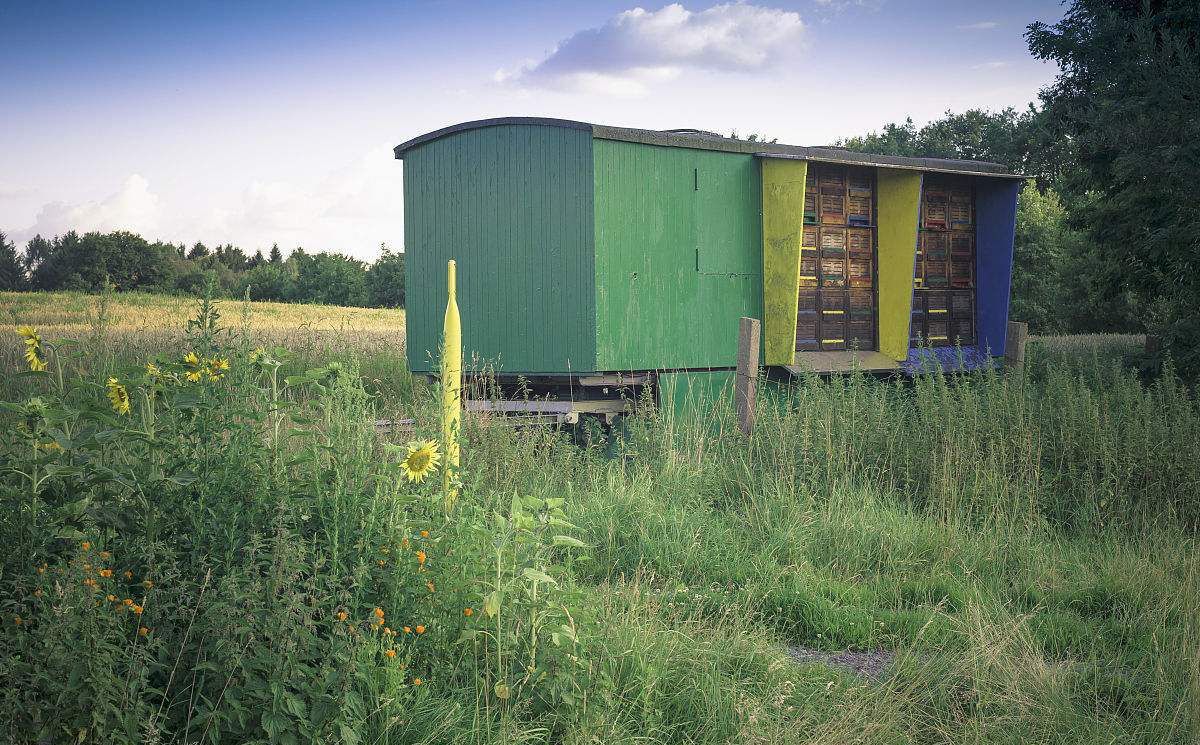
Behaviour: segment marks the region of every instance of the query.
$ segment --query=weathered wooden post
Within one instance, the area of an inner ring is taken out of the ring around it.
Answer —
[[[759,368],[759,355],[760,323],[757,319],[742,317],[739,324],[739,334],[737,368],[735,387],[735,403],[739,426],[742,432],[748,436],[752,433],[754,424],[756,391]]]
[[[1027,323],[1010,321],[1007,325],[1007,339],[1005,353],[1005,367],[1010,370],[1019,371],[1023,369],[1028,335],[1028,327]]]
[[[441,368],[441,381],[443,401],[443,433],[446,457],[444,471],[445,507],[448,514],[453,509],[457,494],[455,483],[459,467],[460,455],[458,439],[460,427],[462,370],[461,327],[459,311],[456,301],[456,263],[451,259],[448,263],[448,297],[444,320],[443,353]]]

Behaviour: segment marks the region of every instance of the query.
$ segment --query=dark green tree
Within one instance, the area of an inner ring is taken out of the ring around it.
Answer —
[[[50,242],[48,251],[41,247],[37,249],[44,254],[36,263],[30,277],[34,289],[52,290],[59,289],[94,291],[109,281],[115,289],[122,290],[160,288],[170,286],[172,281],[172,250],[167,244],[150,244],[139,235],[125,231],[116,231],[107,234],[92,232],[80,235],[72,231]]]
[[[1048,132],[1041,112],[1032,107],[1021,114],[1011,107],[996,113],[975,109],[958,114],[947,112],[943,118],[931,122],[918,130],[910,118],[902,124],[888,123],[881,131],[839,141],[838,145],[854,151],[886,155],[991,161],[1001,163],[1014,172],[1035,176],[1040,189],[1053,187],[1071,163],[1069,145],[1054,141]]]
[[[277,243],[274,243],[269,254],[269,260],[271,264],[278,265],[283,264],[284,260]]]
[[[1110,299],[1129,291],[1139,299],[1149,332],[1159,335],[1183,373],[1200,376],[1200,205],[1195,184],[1200,167],[1200,4],[1192,0],[1074,0],[1061,21],[1053,25],[1033,23],[1025,35],[1034,56],[1058,63],[1061,71],[1055,82],[1041,93],[1049,131],[1070,142],[1080,165],[1064,182],[1073,219],[1086,227],[1088,241],[1105,272],[1097,290]]]
[[[366,267],[362,262],[339,254],[327,253],[308,254],[298,248],[289,259],[289,263],[294,263],[297,274],[292,299],[297,302],[316,303],[349,306],[365,306],[369,300],[366,279]]]
[[[370,307],[400,308],[405,306],[405,269],[404,256],[402,252],[393,253],[384,243],[381,247],[381,255],[370,267],[367,272],[367,283]]]
[[[54,250],[53,242],[44,238],[39,234],[27,242],[23,263],[26,275],[31,277],[38,267],[51,256]]]
[[[6,290],[13,291],[26,289],[25,269],[17,252],[15,244],[8,239],[4,232],[0,232],[0,290]]]
[[[267,262],[259,265],[240,276],[241,288],[238,294],[244,296],[248,288],[251,300],[262,301],[273,301],[277,302],[292,300],[296,294],[294,289],[295,281],[288,267]]]

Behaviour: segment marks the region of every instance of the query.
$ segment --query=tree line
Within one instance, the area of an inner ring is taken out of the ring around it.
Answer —
[[[276,244],[265,257],[261,249],[250,256],[232,243],[210,247],[199,241],[190,247],[148,240],[128,231],[71,233],[49,239],[36,235],[21,252],[0,232],[0,289],[96,291],[107,282],[115,289],[175,294],[200,294],[211,278],[218,293],[235,297],[249,296],[252,300],[394,308],[404,306],[404,254],[383,247],[380,258],[369,264],[334,252],[310,253],[299,247],[286,257]]]

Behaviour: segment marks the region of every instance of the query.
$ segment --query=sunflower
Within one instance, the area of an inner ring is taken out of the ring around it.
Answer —
[[[44,351],[41,338],[34,328],[27,326],[23,326],[18,329],[18,334],[24,338],[26,348],[24,356],[32,371],[45,371],[47,366],[44,355]]]
[[[126,387],[119,382],[117,378],[109,378],[107,384],[107,396],[110,401],[115,412],[121,415],[127,415],[130,410],[130,400]]]
[[[229,369],[230,365],[228,358],[215,358],[207,361],[207,368],[208,378],[210,382],[216,382],[222,379]]]
[[[407,454],[400,464],[406,476],[410,482],[422,482],[424,478],[437,470],[441,456],[436,442],[431,440],[420,442],[412,442],[408,444]]]
[[[185,372],[186,379],[190,382],[199,382],[202,376],[201,361],[194,352],[190,351],[182,357],[183,363],[192,369]]]

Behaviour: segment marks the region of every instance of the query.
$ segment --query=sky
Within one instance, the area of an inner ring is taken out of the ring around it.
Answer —
[[[501,116],[545,116],[651,129],[696,128],[719,132],[758,133],[788,144],[821,145],[910,117],[920,125],[949,111],[1027,106],[1058,70],[1030,56],[1021,35],[1028,23],[1061,19],[1063,8],[1056,0],[949,0],[827,0],[665,3],[453,0],[421,2],[60,2],[0,0],[0,229],[21,246],[35,234],[124,229],[176,243],[233,243],[250,253],[271,248],[338,251],[370,262],[382,246],[403,250],[402,166],[390,149],[398,143],[451,123]]]

